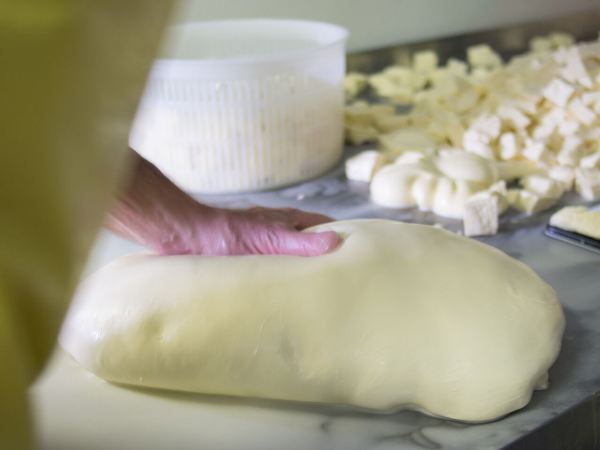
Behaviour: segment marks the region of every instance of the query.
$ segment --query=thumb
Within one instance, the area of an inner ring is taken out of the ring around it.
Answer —
[[[289,231],[282,236],[278,243],[277,253],[290,255],[303,256],[318,256],[329,252],[336,248],[341,243],[341,239],[338,234],[332,231],[320,232],[305,232]]]

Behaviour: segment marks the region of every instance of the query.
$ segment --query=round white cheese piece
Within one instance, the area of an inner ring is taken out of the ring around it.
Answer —
[[[473,194],[487,188],[498,178],[496,167],[489,161],[474,154],[461,151],[449,151],[436,157],[410,152],[402,153],[392,165],[385,166],[374,174],[370,188],[371,199],[379,205],[391,208],[406,208],[417,206],[424,211],[431,211],[440,216],[459,219],[463,218],[465,201]]]

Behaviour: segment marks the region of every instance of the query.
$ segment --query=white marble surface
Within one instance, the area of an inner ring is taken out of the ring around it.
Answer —
[[[497,422],[469,426],[436,419],[414,412],[379,415],[344,408],[185,394],[125,388],[106,383],[81,369],[67,356],[58,352],[43,376],[31,390],[40,448],[48,450],[111,449],[319,449],[499,449],[560,414],[600,389],[600,256],[543,236],[542,231],[548,215],[530,218],[513,215],[505,219],[499,236],[482,239],[530,265],[557,290],[568,317],[562,352],[551,372],[550,390],[535,393],[532,402],[524,409]],[[364,184],[347,184],[338,168],[318,180],[278,191],[251,195],[210,198],[210,202],[232,207],[259,204],[273,206],[293,206],[327,213],[338,219],[357,217],[377,217],[433,223],[440,222],[450,229],[460,229],[459,223],[412,211],[385,210],[370,204]],[[91,270],[117,255],[131,251],[137,247],[104,233],[90,261]]]

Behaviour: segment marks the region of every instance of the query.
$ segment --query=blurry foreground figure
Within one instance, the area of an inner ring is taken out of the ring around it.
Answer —
[[[0,73],[0,246],[0,355],[3,367],[0,373],[0,448],[16,450],[34,446],[27,404],[27,387],[39,373],[55,343],[56,334],[90,248],[116,190],[125,160],[129,127],[170,8],[170,2],[163,0],[107,0],[99,2],[68,0],[10,0],[0,3],[0,55],[3,61]]]
[[[55,343],[56,335],[94,239],[105,218],[110,229],[163,255],[180,254],[225,255],[256,254],[278,254],[316,256],[334,249],[341,241],[335,232],[301,233],[302,229],[331,220],[327,216],[290,209],[253,208],[248,210],[228,210],[199,204],[169,181],[157,168],[127,149],[128,131],[172,3],[165,0],[104,0],[96,3],[78,0],[10,1],[0,4],[0,54],[2,58],[0,120],[0,356],[4,367],[0,372],[0,448],[17,450],[34,446],[27,402],[27,388],[43,367]]]

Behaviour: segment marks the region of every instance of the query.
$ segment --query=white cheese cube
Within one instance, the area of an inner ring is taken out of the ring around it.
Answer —
[[[475,68],[493,69],[502,65],[502,60],[498,54],[486,44],[482,44],[467,48],[467,58],[470,65]]]
[[[474,130],[487,138],[488,142],[498,137],[500,133],[502,126],[500,118],[496,115],[492,114],[481,114],[471,123],[470,129]]]
[[[586,106],[592,110],[598,115],[600,115],[600,91],[589,92],[585,93],[580,97],[582,101]]]
[[[417,71],[423,73],[429,73],[435,70],[438,66],[438,55],[434,51],[429,50],[416,53],[413,58],[413,68]]]
[[[452,58],[447,61],[446,67],[451,74],[462,77],[466,76],[468,68],[467,64],[462,61]]]
[[[412,70],[399,67],[392,67],[384,72],[373,75],[369,77],[368,81],[371,86],[379,96],[394,99],[397,103],[408,104],[412,102],[414,90],[412,89],[411,82]],[[401,77],[400,73],[404,74]]]
[[[598,168],[598,167],[600,163],[600,151],[595,151],[595,152],[589,155],[582,158],[581,157],[580,164],[579,162],[580,167],[588,169]]]
[[[427,73],[429,82],[434,86],[434,88],[439,86],[446,82],[449,79],[455,75],[449,72],[447,68],[436,68]]]
[[[459,84],[463,84],[458,77],[452,75],[448,77],[439,77],[436,81],[436,85],[434,91],[438,97],[447,100],[457,95],[459,91]]]
[[[584,43],[578,45],[579,53],[582,59],[586,60],[587,59],[600,59],[600,40]]]
[[[555,61],[561,65],[566,63],[568,53],[566,47],[562,47],[560,48],[554,52],[552,56]]]
[[[567,33],[561,32],[553,32],[548,35],[548,37],[552,43],[555,48],[566,47],[570,46],[574,44],[575,40],[574,36]]]
[[[575,170],[576,189],[579,194],[586,200],[590,201],[595,200],[600,197],[600,170],[596,169],[582,169],[580,168]]]
[[[530,68],[534,70],[538,71],[544,67],[544,65],[542,61],[538,58],[533,58],[530,63]]]
[[[532,52],[541,53],[548,52],[552,50],[554,46],[550,38],[541,36],[536,36],[529,41],[529,47]]]
[[[374,118],[374,122],[375,126],[379,131],[383,133],[387,133],[400,128],[409,126],[410,122],[410,116],[406,115],[392,115],[376,114]]]
[[[392,92],[397,88],[397,84],[389,77],[382,73],[371,75],[368,79],[368,83],[375,91],[378,95],[383,96],[389,95]]]
[[[501,212],[503,212],[508,206],[506,199],[507,194],[508,190],[507,191],[506,183],[503,179],[492,184],[486,191],[499,195],[504,202],[499,203],[502,205]]]
[[[484,158],[491,160],[495,159],[494,151],[489,144],[489,136],[474,129],[469,129],[464,133],[463,138],[463,146],[466,151],[476,154]]]
[[[577,136],[567,136],[563,141],[563,143],[557,157],[557,161],[562,165],[571,166],[577,166],[582,156],[583,147],[582,146],[583,142],[581,138]]]
[[[392,132],[379,136],[379,140],[383,148],[393,154],[399,154],[405,151],[411,151],[430,152],[434,150],[436,146],[436,143],[429,134],[418,128],[401,128]]]
[[[412,87],[412,89],[416,91],[421,90],[425,87],[428,81],[428,77],[427,74],[422,73],[414,71],[413,70],[410,80],[410,87]]]
[[[366,150],[348,159],[345,163],[345,172],[347,179],[355,181],[370,182],[373,176],[387,161],[385,156],[381,152],[374,150]]]
[[[572,136],[576,135],[579,131],[581,127],[580,123],[575,120],[565,120],[558,125],[558,131],[560,135],[566,138]]]
[[[345,95],[347,100],[350,100],[360,94],[364,89],[367,85],[367,76],[361,73],[351,72],[346,75],[343,83]]]
[[[437,88],[433,88],[431,89],[415,91],[413,97],[413,102],[415,105],[424,106],[426,105],[430,107],[440,107],[444,101],[443,97]]]
[[[559,78],[555,78],[544,88],[543,92],[543,96],[551,102],[560,107],[565,107],[573,93],[575,92],[575,88],[569,83]]]
[[[452,105],[454,110],[459,113],[464,113],[474,108],[477,104],[479,100],[480,96],[479,92],[470,85],[459,83],[457,84],[459,91],[456,96],[453,100]]]
[[[566,166],[553,166],[548,172],[549,177],[563,184],[564,190],[572,190],[575,178],[575,171],[572,167]]]
[[[572,47],[567,50],[565,65],[560,72],[561,76],[571,83],[576,83],[587,88],[592,88],[592,81],[581,58],[577,47]]]
[[[449,140],[451,144],[456,147],[462,147],[463,136],[465,131],[461,121],[460,117],[456,114],[443,108],[435,108],[432,112],[431,120],[436,122],[441,128],[439,131],[443,134],[443,139]]]
[[[594,85],[596,85],[591,89],[593,90],[598,88],[598,80],[600,76],[600,56],[595,58],[586,60],[586,67]],[[600,45],[600,41],[598,44]]]
[[[540,175],[532,175],[524,178],[521,181],[522,186],[528,191],[533,193],[541,197],[554,198],[560,198],[564,192],[563,184],[551,178]]]
[[[446,136],[446,129],[443,123],[436,121],[432,116],[432,119],[428,125],[427,124],[426,130],[429,134],[437,140],[441,141],[445,140]]]
[[[501,213],[501,208],[499,195],[486,191],[482,191],[468,198],[464,205],[463,214],[463,219],[464,235],[470,236],[492,235],[497,233],[498,227],[498,217]]]
[[[554,124],[545,123],[541,123],[534,128],[532,132],[532,137],[537,140],[542,140],[540,141],[546,140],[552,135],[556,127]]]
[[[538,123],[531,131],[531,137],[537,140],[544,141],[548,140],[555,132],[556,128],[566,119],[566,115],[563,109],[554,107],[540,116],[538,119]]]
[[[359,145],[364,144],[370,142],[374,142],[378,136],[378,132],[376,128],[370,125],[350,125],[346,127],[346,140],[350,142],[353,145]]]
[[[580,98],[584,105],[593,108],[599,103],[600,103],[600,91],[592,91],[590,92],[586,92],[581,95]]]
[[[542,161],[548,154],[548,150],[545,142],[533,139],[526,139],[522,155],[526,158],[531,161]]]
[[[399,84],[408,86],[411,85],[412,78],[414,73],[412,69],[408,67],[395,65],[387,67],[381,74],[374,75],[370,78],[375,78],[379,76],[382,76]]]
[[[372,125],[374,116],[371,106],[364,102],[355,102],[345,108],[345,124],[348,126],[362,125],[367,126]]]
[[[581,99],[576,98],[570,102],[569,107],[569,112],[581,123],[585,125],[589,126],[596,121],[597,117],[595,113],[585,105]]]
[[[567,115],[564,109],[559,107],[552,107],[548,112],[543,115],[541,119],[541,123],[547,125],[558,126],[567,119]]]
[[[534,214],[545,210],[551,207],[557,202],[557,198],[542,197],[534,193],[530,192],[526,190],[520,190],[517,201],[513,205],[518,209],[529,214]]]
[[[518,142],[515,134],[511,132],[506,132],[501,135],[499,140],[500,150],[500,158],[503,160],[510,160],[516,158],[519,154],[520,150],[520,146]]]
[[[528,99],[521,99],[513,101],[514,106],[521,111],[534,116],[537,112],[539,99],[535,98],[530,98]]]
[[[513,127],[518,130],[522,130],[526,128],[531,122],[529,118],[518,109],[515,107],[507,105],[501,105],[498,109],[497,113],[499,117],[509,123]]]
[[[471,78],[476,81],[486,80],[491,74],[493,72],[489,69],[481,67],[477,67],[472,70],[471,74]]]

